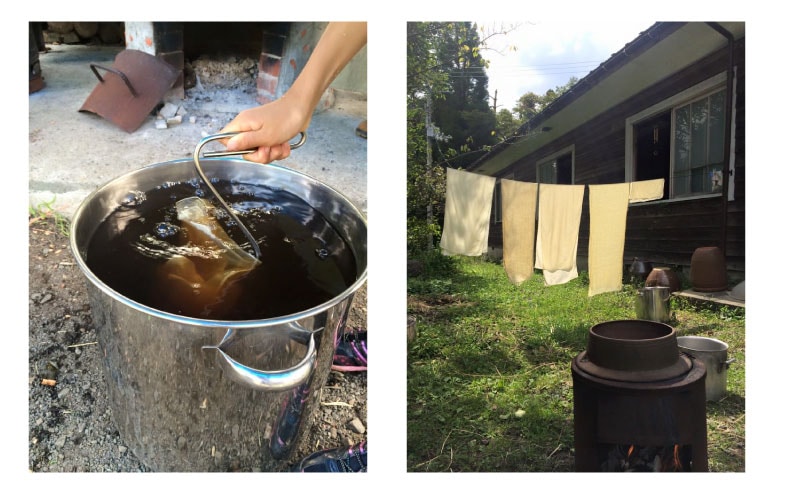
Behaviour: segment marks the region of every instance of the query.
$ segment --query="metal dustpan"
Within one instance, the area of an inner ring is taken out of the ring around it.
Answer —
[[[112,68],[94,64],[89,64],[99,82],[79,110],[83,112],[92,112],[108,120],[129,133],[139,128],[146,118],[176,81],[180,71],[158,57],[138,50],[124,50],[117,55]],[[99,70],[103,70],[108,73],[101,74]]]

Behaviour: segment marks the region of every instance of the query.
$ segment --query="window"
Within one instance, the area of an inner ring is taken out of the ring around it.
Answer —
[[[724,156],[725,128],[725,93],[723,89],[674,110],[674,131],[672,186],[672,197],[680,197],[694,194],[719,193],[722,188],[722,172]]]
[[[501,179],[497,178],[495,183],[493,205],[493,213],[492,220],[494,223],[498,223],[502,222],[502,198]],[[514,179],[514,172],[508,175],[507,179]]]
[[[725,152],[726,74],[721,73],[691,88],[685,90],[631,117],[626,120],[626,180],[632,181],[665,178],[665,199],[678,199],[721,194]],[[730,165],[728,198],[732,200],[734,173]]]
[[[552,155],[537,163],[536,167],[537,183],[560,184],[573,184],[573,167],[574,145],[553,155]]]

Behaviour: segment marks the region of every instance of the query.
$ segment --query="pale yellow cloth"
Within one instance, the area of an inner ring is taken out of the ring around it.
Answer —
[[[578,242],[578,238],[585,186],[578,185],[539,184],[539,213],[535,255],[535,267],[542,270],[546,285],[564,284],[578,276],[576,259]]]
[[[623,255],[624,251],[626,222],[629,194],[629,183],[619,183],[617,184],[589,185],[590,234],[588,250],[589,296],[607,292],[622,290]]]
[[[501,178],[503,251],[503,262],[505,270],[510,281],[515,284],[519,284],[530,278],[533,271],[535,220],[538,184]]]
[[[443,230],[440,246],[444,255],[456,255],[479,256],[488,251],[488,235],[492,198],[495,182],[494,177],[448,168],[446,180],[445,211]]]
[[[664,178],[649,180],[641,181],[635,181],[630,183],[629,200],[630,203],[635,203],[662,199],[664,194]]]

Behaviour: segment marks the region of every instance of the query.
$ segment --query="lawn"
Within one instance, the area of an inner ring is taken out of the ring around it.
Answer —
[[[588,275],[584,272],[567,284],[547,287],[539,270],[531,279],[516,287],[507,279],[502,264],[478,258],[437,256],[427,258],[422,275],[408,279],[408,314],[417,318],[417,337],[408,350],[407,385],[407,468],[408,472],[481,471],[574,472],[573,415],[571,360],[586,348],[589,329],[599,322],[635,318],[636,286],[627,282],[621,291],[588,297]],[[729,344],[728,357],[735,359],[728,370],[727,393],[720,401],[706,404],[709,470],[713,472],[743,472],[745,468],[745,309],[699,305],[675,297],[671,298],[672,325],[679,335],[709,336]]]

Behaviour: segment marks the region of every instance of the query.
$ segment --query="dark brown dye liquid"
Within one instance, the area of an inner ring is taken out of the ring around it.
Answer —
[[[256,238],[262,253],[261,263],[235,282],[238,290],[234,304],[221,312],[211,306],[198,313],[195,308],[181,307],[169,289],[159,285],[159,271],[168,258],[175,255],[181,244],[181,221],[177,219],[176,201],[193,196],[209,199],[217,209],[215,216],[230,238],[252,254],[248,241],[235,223],[200,181],[171,183],[144,193],[129,193],[120,204],[100,225],[90,241],[86,256],[86,263],[95,275],[108,286],[131,300],[164,312],[205,319],[236,321],[266,319],[297,313],[324,303],[347,289],[356,280],[356,263],[352,251],[344,239],[322,214],[298,197],[285,191],[249,184],[238,184],[227,181],[214,181],[214,186]]]

